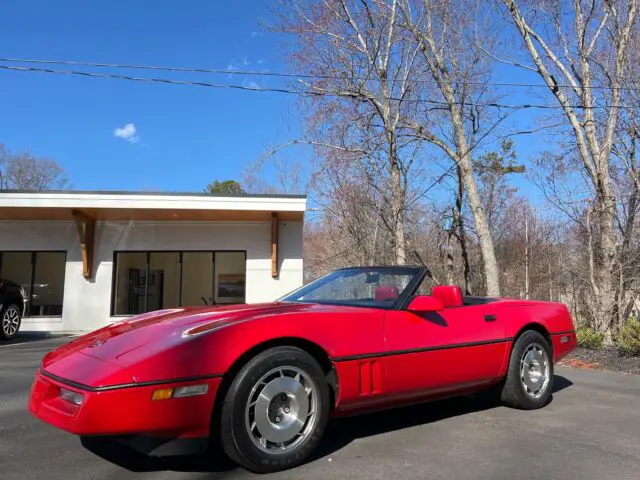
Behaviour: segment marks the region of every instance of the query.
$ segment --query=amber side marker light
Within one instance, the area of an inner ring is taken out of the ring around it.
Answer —
[[[155,390],[152,394],[152,400],[165,400],[173,398],[179,398],[206,394],[208,390],[208,385],[204,384],[196,385],[171,388],[166,388]]]

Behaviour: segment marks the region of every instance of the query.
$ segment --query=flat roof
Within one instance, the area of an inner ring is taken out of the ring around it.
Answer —
[[[306,209],[306,195],[256,194],[231,195],[199,193],[101,191],[12,191],[0,191],[0,220],[69,220],[73,218],[73,212],[78,212],[98,220],[152,220],[163,221],[172,220],[195,221],[236,220],[266,220],[270,218],[271,213],[278,213],[281,218],[290,220],[302,218]]]
[[[246,193],[232,195],[230,194],[217,193],[195,192],[146,191],[107,190],[35,190],[13,189],[0,190],[0,195],[7,194],[25,194],[32,195],[57,194],[97,195],[132,195],[149,196],[153,195],[160,196],[220,197],[255,198],[289,198],[306,199],[306,195],[302,194]]]

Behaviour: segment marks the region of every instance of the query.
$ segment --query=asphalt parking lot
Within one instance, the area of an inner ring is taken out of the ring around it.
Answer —
[[[640,479],[640,377],[609,373],[587,372],[560,367],[556,371],[555,392],[551,403],[541,411],[525,412],[492,406],[483,400],[467,398],[409,407],[388,412],[340,420],[332,423],[317,455],[303,467],[262,478],[355,479],[553,479]],[[22,337],[10,344],[0,344],[0,480],[42,479],[214,479],[231,479],[257,477],[220,458],[186,457],[156,459],[106,447],[95,453],[83,447],[77,437],[59,431],[32,418],[26,408],[28,394],[34,371],[45,352],[66,341],[58,338]]]

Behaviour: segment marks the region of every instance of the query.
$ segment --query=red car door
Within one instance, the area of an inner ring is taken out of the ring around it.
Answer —
[[[404,310],[390,310],[385,317],[386,363],[385,393],[391,396],[408,396],[451,391],[487,383],[497,378],[508,350],[508,343],[505,339],[505,318],[499,318],[490,304],[450,307],[438,312],[416,313]]]

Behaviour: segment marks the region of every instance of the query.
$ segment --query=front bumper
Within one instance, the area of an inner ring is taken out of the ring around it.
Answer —
[[[209,437],[211,418],[215,397],[221,381],[220,377],[141,386],[129,385],[118,388],[102,390],[80,388],[72,382],[67,383],[62,379],[54,379],[38,371],[32,386],[28,408],[32,414],[43,421],[68,432],[83,436],[108,435],[146,435],[159,438],[188,438]],[[152,400],[152,395],[155,390],[162,388],[204,384],[208,385],[207,394],[163,400]],[[84,394],[84,399],[81,406],[60,398],[60,387]]]

